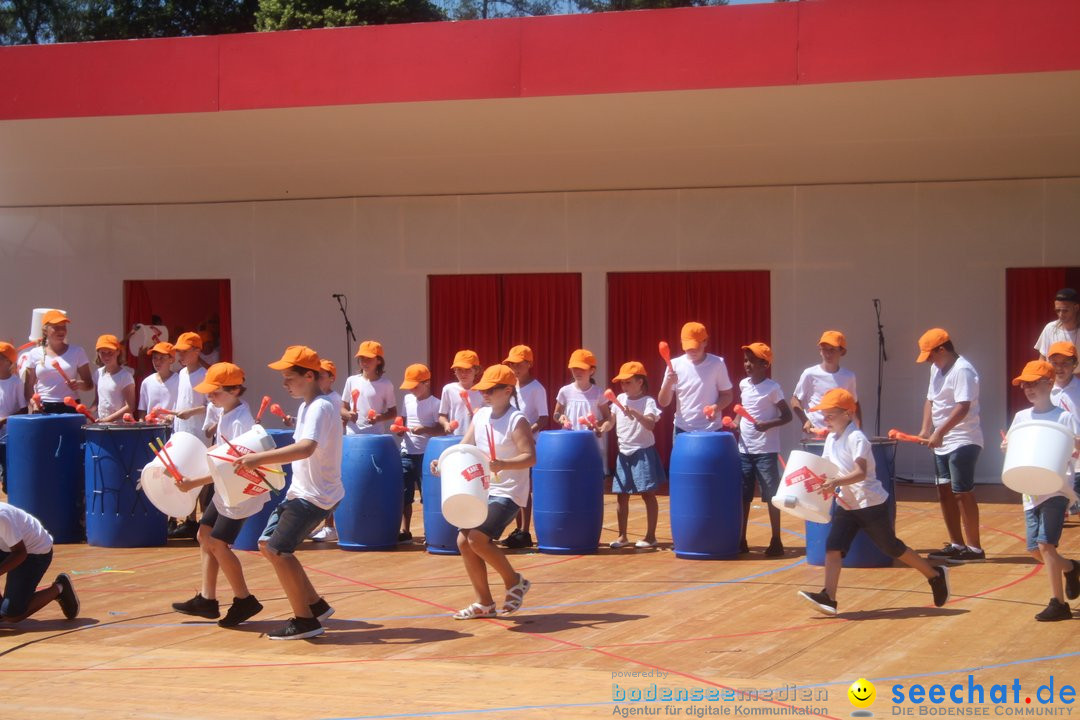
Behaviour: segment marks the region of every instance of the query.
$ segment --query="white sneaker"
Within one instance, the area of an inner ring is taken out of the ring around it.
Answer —
[[[310,539],[316,542],[338,542],[338,534],[335,528],[326,526],[324,526],[310,536]]]

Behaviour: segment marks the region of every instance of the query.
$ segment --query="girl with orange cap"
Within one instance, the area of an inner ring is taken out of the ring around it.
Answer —
[[[57,414],[74,413],[75,409],[63,403],[65,398],[79,392],[93,390],[93,385],[87,356],[81,347],[67,344],[67,337],[70,321],[65,314],[57,310],[51,310],[42,317],[43,332],[40,344],[31,351],[28,358],[25,380],[26,395],[31,398],[30,412],[41,412]],[[34,399],[35,395],[40,398],[40,402]]]
[[[130,369],[121,364],[122,346],[115,335],[106,334],[99,337],[96,346],[98,366],[96,388],[96,415],[100,422],[115,422],[121,420],[125,414],[134,413],[136,402],[136,391],[134,378]]]
[[[473,388],[482,375],[482,368],[478,354],[472,350],[465,349],[456,353],[451,368],[457,380],[443,386],[438,410],[440,423],[446,433],[463,436],[471,423],[472,415],[469,410],[470,405],[474,413],[483,403],[481,394]],[[457,425],[452,430],[451,423],[455,421]],[[468,399],[468,406],[463,396],[463,392]]]
[[[396,400],[393,383],[384,377],[385,365],[383,346],[378,341],[366,340],[360,343],[356,356],[359,361],[361,372],[347,378],[342,395],[341,414],[346,423],[346,434],[378,434],[387,432],[388,424],[397,414]]]
[[[609,545],[617,549],[631,545],[627,535],[630,494],[640,494],[646,507],[647,529],[644,538],[636,543],[635,547],[646,549],[656,547],[656,530],[658,515],[657,488],[667,480],[663,465],[655,448],[654,428],[662,413],[653,398],[646,394],[648,389],[647,373],[642,362],[632,361],[623,364],[612,381],[620,384],[624,392],[617,397],[619,405],[613,411],[619,448],[612,488],[618,500],[617,516],[619,537]]]
[[[586,349],[578,349],[573,352],[567,366],[571,371],[574,381],[560,389],[557,395],[553,418],[557,422],[574,429],[585,426],[594,431],[602,447],[602,434],[613,427],[608,402],[594,380],[597,362],[594,354]]]

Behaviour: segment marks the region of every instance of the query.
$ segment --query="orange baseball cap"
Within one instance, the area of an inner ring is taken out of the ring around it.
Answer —
[[[202,349],[203,343],[201,336],[195,332],[185,332],[178,337],[174,345],[174,349],[178,351],[184,351],[192,349]]]
[[[328,359],[320,359],[320,366],[322,371],[325,372],[334,377],[337,375],[336,368],[336,364],[332,361]]]
[[[296,366],[319,373],[322,369],[320,359],[316,351],[306,346],[295,345],[287,347],[281,359],[268,365],[271,369],[280,370],[286,370],[294,366]]]
[[[170,343],[166,342],[158,342],[146,352],[149,355],[156,353],[172,356],[175,354],[174,346]]]
[[[207,370],[203,381],[193,387],[193,391],[204,394],[226,387],[243,385],[245,378],[243,370],[237,365],[225,362],[212,364]]]
[[[611,380],[614,382],[619,382],[630,379],[636,375],[647,376],[647,372],[643,364],[637,361],[630,361],[621,365],[619,373]]]
[[[846,349],[846,338],[842,332],[834,330],[828,330],[824,332],[819,340],[819,345],[824,344],[839,348]]]
[[[842,388],[833,388],[824,394],[819,402],[816,406],[810,408],[811,411],[822,411],[832,409],[839,409],[844,410],[850,413],[855,413],[857,405],[855,398],[850,392]]]
[[[360,343],[359,348],[355,356],[358,357],[366,357],[370,358],[383,357],[383,348],[381,344],[376,341],[367,340]]]
[[[481,365],[478,354],[472,350],[462,350],[457,352],[450,369],[470,369]]]
[[[741,349],[748,350],[757,357],[765,361],[771,365],[773,358],[773,352],[769,346],[760,342],[755,342],[748,345],[741,346]]]
[[[103,334],[97,339],[95,347],[96,350],[105,349],[111,349],[118,352],[122,346],[119,340],[115,335],[109,334]]]
[[[585,349],[578,349],[573,352],[568,363],[568,368],[574,368],[588,370],[596,367],[597,362],[593,353]]]
[[[50,310],[43,315],[42,320],[42,326],[53,324],[53,325],[58,324],[69,323],[70,319],[62,312],[54,309],[55,310]]]
[[[406,368],[403,382],[399,387],[404,390],[409,390],[413,389],[423,382],[431,380],[431,373],[427,366],[420,364],[412,364]]]
[[[1054,370],[1051,364],[1045,361],[1039,360],[1034,360],[1027,363],[1020,375],[1012,379],[1012,385],[1017,386],[1024,382],[1036,382],[1043,379],[1053,379],[1055,374]]]
[[[497,364],[488,367],[485,371],[480,381],[474,385],[472,389],[478,391],[487,390],[499,385],[506,385],[515,388],[517,380],[516,376],[510,368],[501,364]]]
[[[708,334],[704,325],[697,322],[686,322],[681,329],[681,345],[683,350],[692,350],[701,347],[709,338]]]
[[[918,344],[920,351],[916,361],[921,363],[927,361],[932,351],[950,340],[948,333],[944,329],[938,328],[932,328],[924,333],[918,340]]]
[[[13,364],[17,362],[17,353],[15,348],[11,343],[5,342],[0,342],[0,355],[7,358]]]
[[[516,345],[510,349],[507,358],[503,361],[504,363],[513,362],[528,362],[532,363],[534,360],[533,350],[528,346],[524,345]]]
[[[1064,355],[1062,356],[1077,358],[1077,351],[1076,347],[1073,343],[1066,341],[1060,341],[1052,344],[1049,348],[1047,353],[1047,357],[1050,357],[1054,355]]]

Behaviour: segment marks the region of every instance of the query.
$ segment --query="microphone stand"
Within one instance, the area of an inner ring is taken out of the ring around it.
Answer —
[[[878,361],[876,423],[875,433],[879,438],[881,435],[881,404],[883,381],[883,375],[884,365],[887,360],[885,341],[881,319],[881,305],[880,300],[875,298],[873,301],[876,316],[878,340]]]
[[[346,376],[351,376],[351,350],[352,344],[356,342],[356,337],[353,330],[353,327],[347,314],[347,297],[342,294],[333,294],[333,298],[337,301],[340,310],[344,318],[345,326],[346,350]]]

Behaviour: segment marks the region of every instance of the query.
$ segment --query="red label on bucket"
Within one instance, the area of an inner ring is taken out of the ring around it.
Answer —
[[[243,494],[251,496],[258,496],[268,492],[268,489],[263,485],[255,483],[249,483],[242,492]]]
[[[257,473],[246,468],[237,468],[234,466],[233,470],[236,475],[250,481],[254,486],[261,482],[261,479]],[[238,457],[242,455],[252,454],[254,451],[242,445],[230,446],[226,451],[226,455],[233,457]],[[245,494],[256,495],[266,492],[265,488],[256,492],[250,492],[251,484],[243,491]]]
[[[785,478],[785,484],[790,486],[799,483],[803,483],[807,492],[812,493],[822,488],[825,478],[814,473],[804,466],[795,471]]]
[[[466,468],[461,472],[466,481],[470,481],[480,479],[484,489],[489,489],[489,483],[487,477],[484,472],[482,464],[477,463]]]

